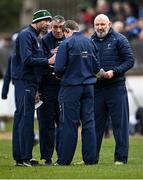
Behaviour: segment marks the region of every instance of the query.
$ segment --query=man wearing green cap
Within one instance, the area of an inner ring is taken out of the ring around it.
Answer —
[[[30,167],[39,163],[32,160],[32,154],[34,135],[34,119],[35,99],[36,93],[41,76],[40,73],[43,67],[47,66],[54,63],[55,55],[49,58],[43,55],[42,50],[38,42],[38,36],[40,32],[47,31],[48,26],[51,21],[52,17],[50,13],[46,10],[40,10],[35,12],[33,16],[32,24],[31,24],[20,32],[16,40],[15,51],[14,57],[12,61],[12,78],[14,83],[15,89],[15,98],[16,110],[14,115],[13,134],[13,157],[16,162],[16,166],[26,166]]]

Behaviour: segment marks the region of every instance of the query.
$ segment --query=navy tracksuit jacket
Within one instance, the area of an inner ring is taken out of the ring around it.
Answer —
[[[79,120],[81,120],[82,126],[82,151],[83,159],[86,164],[96,164],[96,136],[94,128],[95,127],[94,120],[94,85],[96,81],[96,77],[95,75],[99,70],[99,66],[96,60],[96,54],[94,45],[90,39],[86,38],[83,34],[79,32],[75,32],[71,37],[63,41],[60,46],[56,57],[55,70],[57,76],[61,77],[61,86],[59,94],[60,116],[60,127],[59,131],[60,135],[59,142],[59,154],[57,162],[62,165],[66,165],[70,164],[72,160],[74,155],[77,142]]]
[[[45,68],[43,74],[41,82],[39,86],[39,91],[41,94],[41,99],[43,102],[42,107],[38,108],[37,112],[39,123],[40,146],[41,158],[50,161],[52,157],[54,150],[55,142],[56,140],[56,150],[58,155],[58,149],[59,129],[59,111],[58,98],[58,94],[60,86],[59,83],[61,82],[55,77],[54,68],[52,67],[47,67],[49,68]],[[50,32],[43,37],[41,41],[42,46],[44,51],[44,54],[49,57],[53,55],[52,50],[59,46],[62,41],[64,40],[64,36],[60,39],[58,39],[54,37],[52,32]],[[56,132],[55,129],[55,124],[56,126]],[[55,136],[55,132],[56,134],[56,139]]]
[[[34,135],[34,119],[35,101],[35,97],[38,86],[38,82],[40,81],[41,76],[40,72],[41,72],[43,66],[48,66],[48,59],[43,54],[38,42],[38,34],[36,30],[30,25],[29,26],[20,32],[16,40],[15,51],[15,53],[12,62],[12,78],[14,83],[15,89],[15,98],[16,110],[14,115],[13,132],[13,154],[14,160],[18,161],[21,160],[28,160],[32,158],[32,154]]]
[[[127,39],[123,35],[113,31],[111,28],[106,37],[101,39],[97,37],[96,33],[92,36],[92,40],[96,45],[98,49],[98,57],[101,66],[105,71],[112,70],[114,71],[114,77],[110,79],[98,79],[95,85],[95,122],[96,126],[95,127],[97,135],[97,147],[98,155],[99,157],[100,149],[101,145],[104,131],[106,126],[106,121],[110,115],[112,122],[113,133],[115,138],[116,143],[114,156],[114,160],[123,162],[127,164],[128,156],[128,150],[129,142],[128,135],[129,113],[128,100],[124,74],[128,70],[132,67],[134,63],[134,59],[133,55],[132,50]],[[99,158],[98,157],[97,162]]]

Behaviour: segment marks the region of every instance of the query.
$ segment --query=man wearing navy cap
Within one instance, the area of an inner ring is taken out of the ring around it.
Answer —
[[[39,10],[33,14],[32,24],[20,32],[16,40],[15,51],[15,57],[12,62],[12,78],[14,83],[15,89],[15,98],[16,110],[14,115],[13,132],[13,157],[16,162],[16,166],[26,166],[31,167],[38,164],[38,162],[32,160],[32,154],[34,135],[34,114],[35,98],[39,80],[40,80],[40,70],[44,67],[54,63],[54,55],[49,59],[43,55],[38,42],[38,36],[40,32],[44,30],[47,31],[48,26],[51,21],[52,17],[50,13],[46,10]]]

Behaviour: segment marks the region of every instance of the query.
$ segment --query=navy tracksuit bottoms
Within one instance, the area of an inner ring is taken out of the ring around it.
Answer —
[[[37,85],[30,81],[24,80],[14,80],[15,94],[15,101],[16,109],[14,114],[13,131],[13,141],[12,139],[13,145],[13,154],[14,160],[18,161],[21,160],[28,160],[32,158],[32,154],[34,137],[34,115],[35,97],[37,89]]]
[[[124,82],[120,82],[122,83],[117,83],[109,85],[104,86],[101,84],[95,85],[95,128],[97,135],[97,145],[98,157],[99,155],[100,149],[104,132],[106,127],[107,122],[109,115],[111,118],[113,132],[116,144],[115,147],[114,160],[117,161],[121,161],[125,163],[127,162],[128,158],[129,138],[129,110],[127,92]]]
[[[94,86],[92,85],[79,85],[77,86],[65,86],[67,87],[62,86],[59,93],[60,116],[60,122],[59,131],[60,135],[59,142],[59,154],[57,162],[60,164],[65,165],[69,165],[71,162],[73,158],[77,144],[78,132],[79,121],[81,120],[82,126],[82,151],[83,161],[87,164],[95,164],[96,162],[96,136],[94,128],[95,128],[94,117]]]
[[[38,108],[37,113],[39,124],[39,129],[40,147],[41,159],[50,160],[51,160],[54,150],[55,145],[56,147],[56,151],[58,155],[59,133],[59,110],[58,99],[59,85],[45,85],[40,91],[41,95],[41,99],[43,102],[43,104]]]

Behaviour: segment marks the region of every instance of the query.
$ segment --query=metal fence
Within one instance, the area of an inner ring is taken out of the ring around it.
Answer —
[[[128,71],[127,75],[143,75],[143,41],[140,41],[139,40],[131,42],[131,45],[134,53],[135,59],[135,64],[133,69],[132,67],[132,69]],[[5,71],[6,67],[9,55],[10,55],[11,49],[12,48],[2,48],[4,49],[0,49],[0,63],[3,70],[3,74]]]

